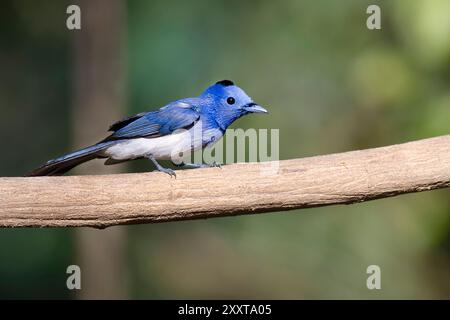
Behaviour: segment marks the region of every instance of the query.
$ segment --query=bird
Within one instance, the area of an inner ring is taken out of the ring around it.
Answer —
[[[227,128],[236,120],[245,115],[255,113],[268,113],[266,109],[253,101],[244,91],[230,80],[221,80],[211,85],[197,97],[185,98],[171,102],[155,111],[142,112],[114,123],[108,128],[111,134],[101,141],[95,144],[48,161],[40,167],[27,174],[26,176],[53,176],[62,175],[80,164],[95,159],[106,159],[104,165],[111,165],[137,159],[147,159],[152,162],[156,170],[176,177],[175,171],[160,165],[158,160],[171,160],[177,167],[194,168],[213,166],[219,166],[215,163],[211,164],[198,164],[173,161],[175,156],[201,149],[211,145],[217,141],[224,135]]]

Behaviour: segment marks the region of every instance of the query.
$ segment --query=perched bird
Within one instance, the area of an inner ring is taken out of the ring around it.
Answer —
[[[175,176],[175,172],[171,169],[162,167],[156,160],[173,160],[173,156],[197,150],[205,147],[220,139],[231,124],[240,117],[250,113],[266,113],[267,110],[255,103],[244,91],[229,80],[222,80],[210,86],[198,97],[182,99],[172,102],[156,111],[140,113],[117,122],[110,126],[109,131],[114,132],[103,140],[96,144],[49,161],[45,164],[31,172],[27,176],[38,176],[61,175],[82,163],[99,158],[106,158],[105,165],[109,165],[142,158],[149,159],[155,166],[157,170]],[[194,168],[212,165],[179,163],[176,165]]]

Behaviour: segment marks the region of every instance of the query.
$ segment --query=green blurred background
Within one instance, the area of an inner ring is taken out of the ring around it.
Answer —
[[[97,10],[88,14],[81,0],[82,30],[70,31],[66,28],[66,7],[74,2],[15,0],[0,2],[0,176],[20,176],[53,157],[82,146],[73,139],[73,128],[84,124],[74,120],[74,84],[79,52],[74,47],[75,37],[98,37],[83,20],[85,13],[101,25],[113,1],[122,18],[117,35],[122,51],[124,101],[119,107],[121,116],[157,108],[172,100],[199,94],[211,82],[231,78],[271,112],[268,116],[253,116],[239,120],[232,127],[280,128],[280,159],[293,158],[387,145],[449,133],[450,105],[450,0],[392,1],[269,1],[193,1],[97,0]],[[124,264],[123,272],[109,280],[125,283],[110,292],[83,295],[66,289],[66,266],[80,263],[76,247],[77,230],[69,229],[0,229],[0,298],[92,298],[115,297],[140,298],[196,298],[349,299],[450,298],[450,190],[441,190],[346,206],[338,206],[289,212],[162,224],[118,227],[125,234],[120,240],[122,253],[98,266],[96,272],[103,273],[117,263]],[[366,267],[372,264],[380,265],[382,274],[382,290],[366,289]],[[366,8],[370,3],[381,6],[382,30],[366,29]],[[92,117],[105,135],[110,121],[92,111]],[[138,162],[122,170],[141,171],[151,170],[146,162]],[[92,250],[103,250],[92,242]],[[94,231],[100,237],[106,231]]]

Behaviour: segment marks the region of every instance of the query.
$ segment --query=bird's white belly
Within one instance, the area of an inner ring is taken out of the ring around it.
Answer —
[[[121,160],[134,159],[150,155],[156,159],[167,160],[173,159],[179,157],[180,153],[184,153],[200,149],[204,144],[204,138],[209,139],[209,137],[215,136],[214,140],[218,140],[222,134],[219,129],[213,129],[201,132],[201,122],[199,122],[189,130],[182,130],[181,132],[155,138],[139,138],[127,140],[116,144],[105,150],[105,154],[111,158],[117,160]]]

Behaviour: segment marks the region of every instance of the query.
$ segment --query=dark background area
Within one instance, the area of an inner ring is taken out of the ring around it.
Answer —
[[[280,129],[280,158],[285,159],[382,146],[449,133],[450,105],[450,1],[330,1],[172,1],[117,1],[124,18],[116,36],[122,40],[125,102],[112,107],[123,116],[160,107],[173,100],[200,94],[209,84],[222,79],[232,79],[269,110],[270,115],[245,117],[232,127]],[[116,295],[134,298],[282,298],[292,299],[343,298],[395,299],[404,298],[450,298],[450,199],[448,189],[409,195],[367,203],[270,214],[162,224],[119,227],[126,233],[120,258],[125,266],[126,290]],[[85,124],[74,120],[75,74],[81,68],[74,45],[76,36],[99,37],[90,25],[84,25],[84,9],[81,1],[82,30],[71,31],[66,28],[66,7],[73,2],[19,0],[0,2],[0,176],[20,176],[49,159],[85,145],[77,145],[73,130]],[[0,234],[0,298],[75,298],[79,295],[66,289],[66,266],[79,263],[75,242],[76,235],[73,229],[1,229]],[[371,31],[366,28],[366,6],[377,3],[382,9],[382,29]],[[382,274],[382,290],[367,290],[366,285],[366,267],[372,264],[380,265]],[[97,0],[99,7],[91,12],[91,18],[101,24],[110,4],[106,1]],[[110,121],[97,112],[93,104],[91,120],[106,134]],[[140,161],[121,169],[135,172],[153,170],[146,162]],[[97,273],[112,267],[106,260]],[[93,81],[91,88],[94,92],[102,85]],[[92,143],[102,137],[92,136]]]

